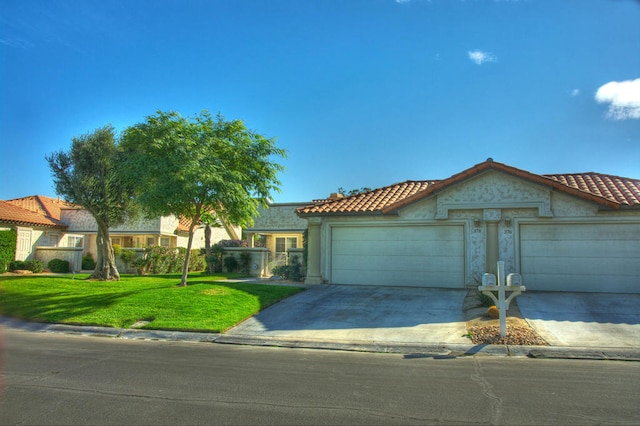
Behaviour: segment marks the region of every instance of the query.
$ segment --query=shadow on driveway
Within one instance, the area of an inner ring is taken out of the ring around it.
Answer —
[[[229,336],[260,337],[285,339],[390,343],[454,343],[469,344],[469,339],[463,336],[466,332],[462,309],[466,290],[458,289],[330,285],[314,287],[272,306],[225,333]]]
[[[517,297],[518,305],[522,315],[529,323],[551,346],[613,347],[640,347],[640,294],[587,293],[567,292],[527,292]]]

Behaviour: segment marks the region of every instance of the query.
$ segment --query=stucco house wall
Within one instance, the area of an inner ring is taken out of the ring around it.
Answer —
[[[478,286],[484,272],[494,272],[497,260],[505,261],[505,271],[523,274],[524,284],[534,290],[640,292],[640,209],[627,205],[617,208],[612,202],[561,187],[509,166],[488,162],[477,166],[461,178],[423,183],[424,188],[435,187],[438,191],[428,192],[427,188],[406,196],[407,202],[396,200],[379,208],[369,208],[366,204],[377,196],[393,193],[395,186],[374,191],[360,198],[333,200],[299,209],[298,213],[309,221],[309,245],[317,248],[315,272],[309,269],[307,275],[309,283],[428,286],[460,288]],[[630,191],[640,187],[640,181],[629,180]],[[314,258],[308,265],[313,270]],[[420,191],[428,194],[420,198]]]
[[[293,239],[295,239],[297,248],[303,248],[303,235],[307,227],[307,221],[297,216],[296,210],[308,204],[304,203],[271,203],[266,207],[259,208],[259,214],[255,217],[253,226],[245,229],[244,232],[248,247],[256,247],[255,237],[259,236],[263,246],[269,250],[270,256],[271,267],[277,264],[283,264],[286,260],[286,252],[278,252],[276,246],[277,239],[284,238],[285,245]]]

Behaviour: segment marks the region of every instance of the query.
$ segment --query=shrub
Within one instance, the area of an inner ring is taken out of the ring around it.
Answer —
[[[289,265],[282,265],[272,268],[272,274],[283,278],[288,280],[297,281],[302,281],[305,276],[302,266],[297,257],[292,257]]]
[[[189,268],[188,266],[189,271],[204,271],[206,267],[206,260],[204,255],[200,249],[192,249],[190,254],[189,263]]]
[[[70,268],[70,265],[68,261],[59,259],[52,259],[52,260],[48,262],[47,266],[48,268],[51,272],[60,273],[65,273],[69,272]]]
[[[224,265],[227,272],[235,272],[238,268],[238,261],[234,255],[230,255],[224,258]]]
[[[40,260],[36,259],[31,259],[33,260],[28,260],[26,263],[27,269],[35,273],[40,273],[44,271],[44,262]]]
[[[120,257],[125,264],[125,265],[129,265],[132,261],[136,259],[137,255],[135,251],[133,250],[126,250],[122,249],[120,255]]]
[[[38,273],[44,271],[44,261],[36,259],[30,260],[15,260],[9,263],[9,271],[13,272],[14,271],[29,271],[33,272],[37,274]]]
[[[85,270],[91,270],[95,269],[96,263],[93,258],[91,254],[87,254],[82,257],[82,269]]]
[[[149,273],[153,274],[174,273],[182,271],[186,257],[186,248],[181,247],[177,248],[170,248],[159,246],[154,246],[146,249],[144,255],[131,260],[131,266],[137,268],[139,274],[145,274]],[[199,248],[191,250],[188,268],[189,271],[201,271],[205,269],[205,259]]]
[[[494,305],[495,303],[491,297],[486,295],[482,292],[478,292],[480,301],[484,307],[490,307]],[[492,292],[496,297],[498,296],[498,292],[496,291],[497,292]]]
[[[242,273],[246,274],[250,274],[251,268],[251,253],[247,252],[241,252],[239,256],[240,258],[240,268]]]
[[[9,263],[8,267],[9,271],[23,270],[27,270],[27,266],[25,261],[15,260]]]
[[[9,263],[8,270],[12,272],[18,270],[28,270],[32,272],[37,273],[43,272],[44,268],[44,262],[36,259],[24,261],[13,261]]]
[[[143,275],[145,275],[149,273],[150,265],[150,263],[146,255],[142,255],[144,256],[139,257],[132,261],[131,266],[135,267],[137,270],[138,274]]]
[[[156,274],[176,272],[181,270],[175,266],[180,264],[178,257],[179,257],[179,250],[160,246],[154,246],[146,249],[145,252],[146,259],[148,260],[148,266],[150,274]]]
[[[0,273],[6,272],[9,267],[9,265],[15,258],[15,254],[17,239],[17,234],[15,230],[8,230],[6,231],[0,231]]]
[[[207,263],[211,264],[211,271],[209,271],[213,273],[222,271],[222,265],[223,267],[222,259],[224,251],[224,248],[231,247],[247,247],[246,241],[240,240],[222,240],[217,243],[211,246],[211,256],[205,259]],[[201,249],[201,253],[205,254],[205,249]]]

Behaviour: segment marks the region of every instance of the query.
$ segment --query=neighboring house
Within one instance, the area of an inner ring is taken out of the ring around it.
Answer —
[[[269,260],[275,264],[285,264],[287,256],[287,251],[291,249],[303,249],[303,236],[307,226],[307,221],[301,218],[296,215],[296,210],[309,204],[308,202],[302,202],[300,203],[269,203],[267,208],[260,208],[258,216],[254,217],[254,222],[253,226],[244,230],[246,240],[249,247],[264,247],[269,249],[271,259]]]
[[[66,202],[48,197],[38,196],[33,196],[15,200],[4,201],[0,200],[0,230],[16,230],[17,240],[15,260],[29,260],[34,258],[36,247],[56,247],[61,244],[65,245],[69,242],[63,239],[67,232],[67,226],[60,221],[60,209],[69,206]],[[76,242],[75,238],[71,243],[73,248]]]
[[[447,179],[426,181],[408,181],[348,197],[336,197],[299,208],[296,212],[309,223],[307,271],[307,283],[465,288],[479,285],[484,272],[494,272],[497,260],[505,261],[505,271],[520,273],[526,290],[640,293],[640,180],[595,173],[536,175],[489,159]]]
[[[81,258],[83,254],[91,254],[95,260],[97,256],[96,238],[97,234],[97,224],[89,212],[79,207],[58,199],[36,195],[7,201],[0,201],[0,229],[16,229],[17,236],[16,260],[39,259],[46,263],[53,258],[59,258],[70,261],[73,270],[79,270],[81,266]],[[110,236],[113,244],[118,244],[125,248],[142,248],[157,245],[174,248],[187,246],[188,238],[189,221],[170,216],[153,219],[140,219],[110,229]],[[223,239],[239,239],[241,234],[239,227],[222,224],[218,227],[212,227],[211,244]],[[192,249],[204,248],[204,226],[199,225],[195,231]]]
[[[184,219],[179,219],[174,216],[165,216],[151,219],[143,218],[130,221],[122,225],[110,228],[110,237],[113,244],[117,244],[124,248],[143,248],[156,245],[170,248],[183,247],[187,246],[188,239],[189,221]],[[61,216],[61,221],[68,225],[68,232],[85,235],[84,249],[86,253],[90,253],[95,257],[97,250],[96,240],[97,236],[97,224],[89,212],[83,209],[62,209]],[[221,225],[212,228],[211,244],[223,239],[238,239],[241,231],[238,227]],[[204,226],[200,225],[195,229],[192,250],[205,247]]]

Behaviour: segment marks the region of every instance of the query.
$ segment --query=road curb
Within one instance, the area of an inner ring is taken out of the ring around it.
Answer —
[[[472,345],[437,343],[370,342],[356,341],[329,341],[274,338],[266,336],[237,336],[214,333],[162,330],[126,329],[92,326],[38,323],[34,323],[6,317],[0,317],[0,326],[32,332],[59,333],[121,339],[211,343],[236,345],[335,350],[361,352],[405,354],[406,358],[451,358],[473,356],[499,356],[526,357],[538,359],[572,359],[640,361],[640,348],[606,348],[582,347],[534,346],[493,345],[484,344]]]

